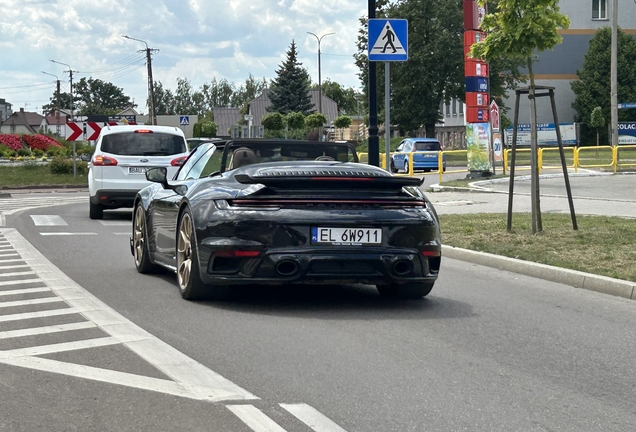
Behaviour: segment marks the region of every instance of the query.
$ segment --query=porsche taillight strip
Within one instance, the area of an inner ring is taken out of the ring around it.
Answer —
[[[303,200],[295,199],[237,199],[229,201],[232,206],[269,206],[274,205],[278,206],[285,205],[314,205],[318,206],[323,205],[367,205],[390,206],[425,207],[426,205],[425,201],[405,200],[362,200],[340,199],[315,199],[311,200],[301,199]]]

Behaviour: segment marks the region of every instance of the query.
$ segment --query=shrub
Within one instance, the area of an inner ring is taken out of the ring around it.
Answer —
[[[17,150],[23,147],[22,141],[20,136],[15,134],[0,134],[0,143],[12,150]]]
[[[21,148],[17,150],[18,156],[22,156],[23,157],[27,156],[31,156],[31,152],[30,149],[26,148]]]
[[[67,156],[67,151],[68,151],[66,147],[56,147],[50,146],[46,151],[47,155],[50,157],[63,157]]]
[[[48,136],[40,134],[34,135],[28,135],[24,134],[22,138],[26,144],[31,150],[38,149],[45,151],[51,147],[63,147],[60,143]]]
[[[33,149],[33,155],[39,158],[43,156],[44,155],[44,151],[40,149],[36,148],[37,149]]]
[[[58,156],[54,156],[49,165],[51,174],[73,174],[73,160]],[[88,163],[81,161],[76,161],[76,171],[77,175],[86,175],[88,171]]]
[[[2,144],[0,144],[0,157],[8,158],[9,157],[11,152],[12,152],[6,145]]]

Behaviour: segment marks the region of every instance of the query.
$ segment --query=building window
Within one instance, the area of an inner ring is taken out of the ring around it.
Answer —
[[[446,104],[446,116],[449,117],[451,115],[450,112],[451,107],[450,102]]]
[[[457,116],[457,99],[453,98],[452,101],[452,112],[453,116]]]
[[[458,101],[459,107],[459,115],[462,116],[464,115],[464,103],[462,101]]]
[[[592,19],[597,20],[607,20],[607,0],[592,0]]]

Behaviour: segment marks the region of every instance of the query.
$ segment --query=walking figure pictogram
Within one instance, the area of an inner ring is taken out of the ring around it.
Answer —
[[[391,31],[390,26],[386,26],[387,31],[385,35],[382,39],[387,39],[387,41],[384,46],[382,52],[383,53],[385,53],[388,46],[390,45],[390,46],[395,54],[396,50],[395,46],[393,42],[395,39],[395,34]]]

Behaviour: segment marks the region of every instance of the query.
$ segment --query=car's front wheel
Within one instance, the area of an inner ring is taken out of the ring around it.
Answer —
[[[152,263],[149,256],[148,239],[147,234],[145,213],[143,208],[139,202],[135,208],[133,222],[133,241],[132,245],[133,249],[133,254],[136,268],[138,272],[144,274],[155,273],[159,271],[161,267]]]
[[[104,209],[102,204],[95,204],[91,201],[89,199],[89,215],[90,219],[103,219],[103,213]]]
[[[391,158],[390,165],[390,169],[392,173],[397,173],[398,171],[398,169],[396,168],[394,163],[392,159]]]
[[[377,285],[376,287],[380,295],[387,298],[412,299],[418,299],[427,296],[432,290],[434,283],[428,283],[412,282],[410,283],[400,284],[394,283]]]

